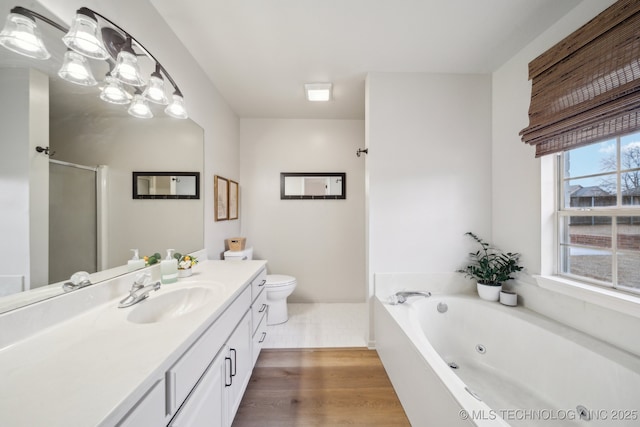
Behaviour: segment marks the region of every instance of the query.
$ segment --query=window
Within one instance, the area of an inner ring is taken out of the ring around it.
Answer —
[[[559,196],[557,213],[558,223],[558,271],[560,275],[602,286],[640,294],[640,131],[627,135],[611,138],[583,147],[565,151],[559,156],[558,191]]]

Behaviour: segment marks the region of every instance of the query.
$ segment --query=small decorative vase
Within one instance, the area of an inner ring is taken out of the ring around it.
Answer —
[[[515,292],[506,290],[502,290],[500,293],[500,301],[503,305],[512,306],[516,306],[517,304],[517,295]]]
[[[189,269],[178,269],[178,276],[179,278],[183,278],[188,277],[192,275],[192,268],[187,268]]]
[[[482,284],[478,282],[477,287],[478,294],[480,298],[488,301],[498,301],[500,297],[500,293],[502,289],[502,284],[496,286],[494,285],[490,285]]]

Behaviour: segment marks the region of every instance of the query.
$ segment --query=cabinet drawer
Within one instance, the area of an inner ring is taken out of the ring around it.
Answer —
[[[251,328],[252,335],[256,331],[263,317],[266,315],[268,307],[267,302],[267,294],[265,289],[264,289],[258,296],[253,303],[251,309],[251,321],[252,329]]]
[[[266,269],[262,269],[258,275],[252,280],[251,285],[252,292],[251,301],[255,301],[256,299],[265,288],[266,280],[267,272],[266,274]]]
[[[172,415],[189,394],[205,370],[223,346],[231,333],[249,309],[251,301],[251,290],[248,286],[235,301],[224,312],[214,323],[185,353],[167,372],[167,412]]]
[[[118,425],[118,427],[160,426],[165,424],[165,382],[163,378],[156,382],[140,401],[136,405],[131,411]]]
[[[252,341],[252,359],[253,357],[252,365],[255,366],[255,364],[266,339],[267,335],[267,324],[266,315],[261,318],[261,322],[259,324],[253,336]]]

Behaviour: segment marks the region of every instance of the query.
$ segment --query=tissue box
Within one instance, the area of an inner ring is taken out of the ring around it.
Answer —
[[[226,239],[226,242],[229,248],[229,250],[234,251],[240,251],[245,249],[246,239],[247,238],[241,237],[236,237],[238,238],[234,238]]]

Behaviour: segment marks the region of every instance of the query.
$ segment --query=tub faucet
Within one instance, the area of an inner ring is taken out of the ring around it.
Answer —
[[[124,308],[129,307],[147,298],[150,292],[159,290],[161,286],[161,282],[159,281],[155,283],[144,285],[150,279],[150,275],[147,273],[143,273],[136,278],[131,288],[128,296],[127,296],[119,302],[118,308]]]
[[[408,297],[419,296],[426,297],[430,297],[431,293],[428,291],[401,291],[397,292],[389,298],[391,304],[394,305],[398,304],[402,304],[406,302]]]

